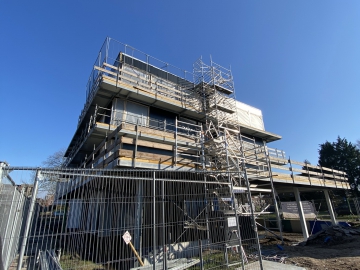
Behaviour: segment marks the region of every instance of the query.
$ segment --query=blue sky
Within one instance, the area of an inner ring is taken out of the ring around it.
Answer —
[[[101,1],[59,1],[0,1],[0,101],[1,125],[0,158],[15,166],[38,166],[47,156],[68,145],[75,131],[78,118],[85,101],[85,86],[98,52],[105,38],[109,36],[183,69],[192,70],[192,63],[201,56],[207,60],[211,54],[214,61],[224,66],[231,65],[235,83],[237,99],[262,110],[267,130],[283,136],[283,140],[269,145],[284,150],[293,159],[301,161],[308,159],[313,164],[317,163],[319,143],[334,141],[338,135],[354,142],[360,138],[360,119],[358,110],[360,98],[360,1],[186,1],[117,1],[113,0]]]

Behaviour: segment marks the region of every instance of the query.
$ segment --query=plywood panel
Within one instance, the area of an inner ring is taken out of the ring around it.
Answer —
[[[166,150],[173,150],[173,146],[172,145],[168,145],[154,142],[143,140],[138,140],[138,145],[141,146]],[[136,139],[132,138],[128,138],[123,136],[121,140],[123,143],[130,144],[134,144],[136,143]]]

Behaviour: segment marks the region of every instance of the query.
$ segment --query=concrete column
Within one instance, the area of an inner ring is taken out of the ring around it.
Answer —
[[[304,240],[307,240],[309,236],[307,226],[305,217],[303,209],[301,202],[300,195],[300,193],[297,187],[294,187],[294,192],[297,205],[300,219],[300,222],[303,234]]]
[[[336,225],[337,223],[334,211],[333,210],[332,203],[331,205],[331,200],[329,195],[328,190],[323,190],[323,192],[324,192],[327,205],[328,209],[331,219],[333,225]]]

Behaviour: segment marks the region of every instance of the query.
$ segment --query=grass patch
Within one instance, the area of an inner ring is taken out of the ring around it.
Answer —
[[[111,268],[107,268],[100,264],[97,264],[91,261],[83,260],[79,255],[69,254],[64,254],[63,256],[62,254],[60,261],[61,267],[65,270],[69,269],[88,270],[96,270],[109,269]]]
[[[230,270],[241,269],[241,259],[239,254],[230,252],[230,250],[229,249],[228,256],[228,262],[230,265],[233,264],[237,263],[238,264],[226,268],[226,261],[224,256],[224,252],[216,250],[210,250],[208,251],[204,251],[203,256],[204,268],[202,269],[220,269],[225,268]],[[200,270],[200,265],[196,265],[189,268],[191,270]],[[196,259],[200,259],[198,256]]]

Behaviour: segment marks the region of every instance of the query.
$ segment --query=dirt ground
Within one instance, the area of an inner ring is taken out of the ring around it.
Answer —
[[[354,233],[341,235],[336,231],[336,236],[333,229],[332,233],[324,233],[307,242],[299,245],[299,242],[301,235],[297,234],[284,234],[285,240],[284,244],[280,248],[277,246],[278,242],[274,239],[265,240],[264,246],[275,251],[276,249],[277,258],[283,257],[285,264],[299,266],[308,269],[327,269],[331,270],[340,269],[346,269],[351,270],[360,269],[360,227],[352,229]],[[358,235],[354,234],[359,231]]]

